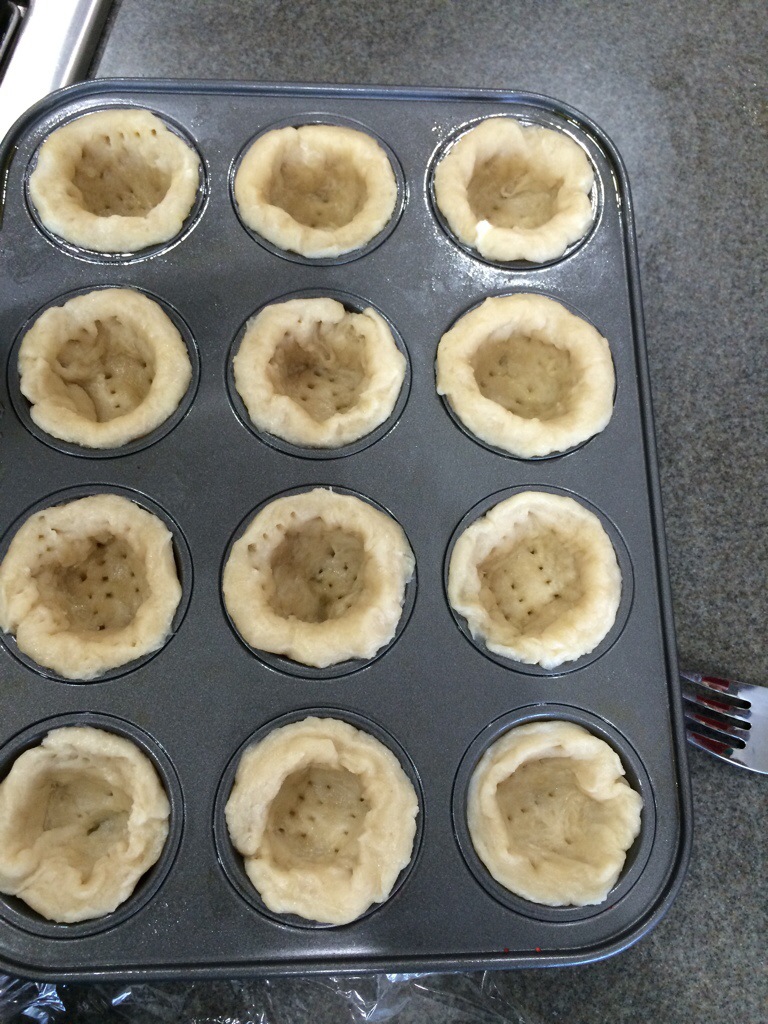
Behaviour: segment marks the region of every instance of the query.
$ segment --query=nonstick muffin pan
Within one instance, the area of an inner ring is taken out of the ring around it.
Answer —
[[[689,855],[691,819],[630,196],[620,156],[598,127],[557,101],[519,93],[137,81],[93,81],[50,96],[16,125],[1,154],[6,186],[0,233],[0,557],[21,520],[41,506],[99,491],[118,492],[161,514],[172,531],[184,595],[170,640],[158,653],[90,683],[66,682],[21,656],[9,636],[0,645],[0,776],[18,754],[58,724],[96,724],[136,739],[154,761],[172,800],[171,835],[161,860],[114,915],[75,927],[45,922],[17,899],[0,895],[0,964],[9,972],[43,978],[176,977],[353,971],[418,971],[568,964],[600,959],[634,942],[660,920],[679,888]],[[310,713],[333,715],[361,726],[392,747],[420,796],[415,854],[388,901],[344,927],[322,927],[264,912],[229,843],[222,812],[237,756],[250,737]],[[359,495],[388,511],[402,525],[416,557],[416,572],[395,639],[373,659],[315,671],[247,648],[229,623],[220,595],[225,554],[256,509],[274,496],[321,485]],[[579,722],[613,746],[644,801],[642,829],[609,900],[597,907],[545,908],[508,894],[485,872],[468,839],[465,810],[468,778],[486,747],[513,725],[543,717]],[[444,576],[455,533],[504,497],[529,488],[575,496],[599,516],[614,544],[625,585],[616,624],[594,652],[551,672],[490,655],[447,605]],[[593,323],[610,344],[617,380],[613,417],[604,431],[569,453],[522,461],[477,442],[457,422],[436,392],[434,364],[438,340],[459,316],[488,296],[520,291],[546,294]],[[193,357],[194,381],[177,415],[152,435],[116,452],[86,450],[45,436],[31,423],[15,369],[20,334],[42,309],[82,290],[117,285],[137,288],[158,299],[180,329]],[[406,384],[392,417],[370,438],[336,451],[308,451],[257,434],[232,387],[231,360],[247,320],[266,303],[297,295],[331,295],[355,310],[371,305],[388,320],[408,359]],[[195,146],[202,164],[199,198],[179,237],[143,253],[102,256],[55,240],[39,225],[26,188],[37,150],[52,128],[88,110],[147,107]],[[432,171],[442,152],[467,127],[495,115],[565,131],[583,147],[595,169],[593,228],[560,259],[543,266],[489,263],[452,239],[432,199]],[[273,125],[352,124],[381,140],[393,164],[399,192],[394,216],[383,232],[360,252],[314,262],[263,243],[241,224],[232,196],[233,174],[248,142]]]

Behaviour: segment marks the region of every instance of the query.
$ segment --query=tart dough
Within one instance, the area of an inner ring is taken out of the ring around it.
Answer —
[[[91,727],[67,727],[50,731],[39,745],[20,754],[0,787],[0,891],[20,898],[48,920],[69,923],[99,918],[113,911],[131,895],[140,877],[158,861],[167,837],[170,808],[166,793],[150,760],[133,742],[115,734]]]
[[[235,176],[234,193],[241,218],[247,226],[278,247],[312,258],[334,257],[363,247],[383,229],[392,217],[397,199],[397,186],[390,160],[381,146],[365,132],[341,126],[312,124],[271,130],[258,137],[246,152]]]
[[[393,639],[401,616],[406,584],[414,574],[414,558],[402,528],[394,519],[356,497],[320,488],[279,498],[264,506],[233,546],[224,570],[222,584],[225,605],[238,632],[251,647],[285,656],[305,665],[324,667],[354,658],[369,659]]]
[[[596,515],[571,498],[544,492],[526,491],[505,499],[468,527],[456,540],[449,566],[448,595],[452,608],[466,619],[473,638],[483,640],[489,650],[506,658],[551,669],[591,652],[609,632],[615,620],[621,596],[621,574],[612,544]]]
[[[226,808],[226,820],[233,845],[243,857],[246,872],[269,910],[279,914],[293,914],[323,923],[339,925],[355,920],[373,904],[384,902],[412,856],[418,801],[414,788],[393,753],[374,737],[338,719],[312,717],[277,729],[243,754]]]
[[[469,831],[475,850],[496,881],[522,898],[550,906],[601,904],[619,878],[627,852],[640,832],[643,798],[628,785],[620,759],[610,746],[577,724],[561,721],[540,721],[513,728],[486,751],[473,774],[469,787],[467,811]]]
[[[181,592],[174,560],[171,533],[157,517],[118,494],[97,494],[33,513],[15,534],[0,567],[0,628],[15,635],[19,649],[39,664],[69,679],[88,680],[160,648],[168,637]]]
[[[200,163],[196,153],[149,110],[115,108],[86,114],[54,130],[40,146],[36,166],[29,178],[29,195],[44,226],[58,237],[89,250],[111,253],[132,253],[167,241],[178,235],[193,206],[200,183]]]
[[[493,117],[482,122],[462,135],[439,162],[434,175],[435,200],[452,231],[465,244],[474,248],[485,258],[502,262],[518,260],[540,263],[560,258],[569,246],[582,238],[592,224],[593,210],[589,195],[594,183],[593,169],[583,149],[563,132],[538,126],[523,126],[511,117]]]
[[[158,304],[139,292],[123,288],[105,288],[82,294],[44,312],[25,335],[20,346],[18,363],[21,391],[31,403],[30,414],[34,422],[51,436],[90,448],[116,448],[153,431],[174,412],[188,388],[192,374],[187,348],[175,326]]]
[[[326,448],[340,447],[369,433],[387,419],[395,405],[403,383],[406,363],[385,320],[371,307],[360,313],[349,313],[340,302],[327,298],[306,298],[269,305],[249,322],[234,363],[235,385],[255,426],[298,445]]]
[[[464,315],[440,340],[437,353],[437,392],[445,396],[461,422],[477,437],[516,456],[528,458],[543,456],[574,447],[603,430],[612,416],[615,379],[609,344],[592,326],[554,300],[538,294],[519,294],[491,297]]]

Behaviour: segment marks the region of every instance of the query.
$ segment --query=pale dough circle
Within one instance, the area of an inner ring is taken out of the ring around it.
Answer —
[[[603,430],[612,416],[615,379],[609,344],[593,326],[554,300],[538,294],[519,293],[489,298],[460,318],[441,339],[437,351],[437,389],[469,431],[485,442],[520,457],[531,458],[565,450],[583,442]]]
[[[243,857],[246,872],[268,909],[277,914],[294,914],[318,922],[339,925],[355,920],[373,904],[386,901],[399,875],[411,860],[419,805],[415,789],[392,752],[371,735],[337,719],[310,717],[274,730],[243,754],[226,808],[226,820],[233,845]]]
[[[170,240],[179,233],[194,204],[200,183],[200,162],[194,150],[148,110],[120,108],[84,114],[54,130],[42,144],[29,183],[29,195],[44,226],[55,235],[71,243],[93,251],[112,253],[132,253]]]
[[[526,491],[503,500],[464,530],[454,545],[449,564],[448,595],[451,607],[465,618],[474,639],[482,639],[489,650],[510,659],[551,669],[591,652],[613,627],[621,597],[622,579],[614,548],[598,517],[572,498],[544,492]]]
[[[462,135],[437,164],[434,176],[434,189],[437,205],[455,235],[487,259],[504,262],[518,260],[540,263],[559,258],[569,246],[583,237],[593,222],[593,210],[589,195],[594,183],[593,169],[583,149],[563,132],[538,126],[523,126],[511,117],[492,117]]]
[[[175,565],[171,533],[160,519],[126,498],[113,494],[97,494],[35,512],[18,529],[0,566],[0,628],[14,635],[19,649],[39,664],[69,679],[88,680],[160,648],[167,639],[182,592]]]
[[[234,193],[241,218],[247,226],[278,247],[311,258],[335,257],[363,247],[383,229],[392,217],[397,199],[397,184],[390,160],[381,145],[365,132],[346,127],[323,124],[311,124],[271,130],[258,137],[245,153],[234,179]]]
[[[339,447],[365,436],[387,419],[394,408],[404,380],[406,362],[385,320],[371,307],[360,313],[348,312],[341,303],[330,298],[304,298],[268,305],[249,322],[233,364],[235,385],[254,425],[297,445],[325,448]]]
[[[158,304],[140,292],[124,288],[105,288],[81,294],[43,312],[23,337],[18,358],[21,391],[31,403],[30,416],[35,423],[53,437],[90,448],[117,448],[147,434],[162,424],[176,409],[188,388],[192,372],[187,348],[177,328]]]
[[[72,923],[101,917],[112,912],[132,894],[138,881],[159,859],[168,834],[169,801],[155,769],[148,757],[130,740],[94,727],[65,727],[50,731],[40,744],[19,755],[0,787],[0,891],[18,897],[44,917],[57,922]]]
[[[513,728],[486,751],[472,775],[468,793],[467,820],[474,849],[493,877],[508,890],[528,900],[550,906],[582,906],[603,903],[620,876],[628,851],[641,829],[642,797],[628,785],[620,758],[608,744],[577,724],[561,721],[539,721]]]
[[[369,659],[393,639],[401,616],[406,584],[413,575],[415,561],[404,532],[394,519],[359,498],[317,487],[313,490],[275,499],[260,510],[232,548],[223,572],[222,586],[225,605],[238,632],[250,647],[284,656],[302,664],[321,668],[355,658]]]

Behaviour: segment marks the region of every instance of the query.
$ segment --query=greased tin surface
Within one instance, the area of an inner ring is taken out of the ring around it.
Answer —
[[[68,683],[19,654],[11,637],[0,643],[0,777],[18,754],[58,724],[92,723],[134,738],[153,759],[171,799],[173,824],[164,855],[126,903],[106,918],[77,925],[46,923],[18,900],[0,896],[0,964],[12,973],[51,978],[219,976],[353,970],[415,971],[567,964],[598,959],[632,944],[664,914],[681,883],[690,848],[690,810],[630,197],[621,158],[596,125],[554,100],[519,93],[100,80],[55,93],[32,110],[5,142],[6,189],[0,238],[0,557],[21,521],[33,510],[96,491],[117,491],[162,514],[173,531],[184,593],[170,641],[157,654],[89,683]],[[310,712],[346,718],[389,744],[416,786],[421,803],[414,858],[387,902],[344,927],[315,927],[262,910],[228,841],[222,813],[237,756],[251,736]],[[318,485],[350,491],[386,508],[406,530],[417,564],[395,640],[373,660],[317,671],[248,650],[229,624],[219,590],[225,552],[251,512],[275,495]],[[644,800],[643,827],[609,900],[596,907],[546,908],[516,898],[493,881],[471,849],[465,813],[468,778],[486,747],[511,725],[549,716],[579,722],[614,746]],[[501,499],[524,488],[574,495],[599,515],[614,544],[624,582],[617,623],[594,652],[553,672],[509,662],[477,647],[446,601],[446,561],[457,531]],[[603,432],[568,454],[528,461],[501,454],[469,437],[435,391],[434,361],[439,338],[461,314],[488,296],[518,291],[545,293],[592,322],[610,344],[617,380],[613,417]],[[113,285],[136,287],[160,301],[177,323],[193,356],[193,385],[170,425],[116,453],[87,451],[46,437],[31,424],[15,371],[19,337],[42,309],[83,290]],[[244,324],[259,307],[297,293],[337,296],[350,308],[375,307],[387,318],[409,359],[403,395],[386,427],[340,451],[311,452],[256,435],[232,387],[231,360]],[[195,144],[204,170],[198,203],[180,236],[167,245],[127,257],[101,256],[58,243],[37,225],[25,187],[39,145],[53,128],[80,113],[112,106],[147,107]],[[491,265],[454,242],[434,208],[430,179],[436,159],[461,131],[491,115],[564,130],[583,147],[595,168],[595,226],[562,259],[540,267]],[[239,221],[230,189],[236,163],[250,139],[272,126],[315,122],[352,124],[383,142],[396,170],[400,198],[393,222],[369,247],[335,260],[310,261],[259,242]]]

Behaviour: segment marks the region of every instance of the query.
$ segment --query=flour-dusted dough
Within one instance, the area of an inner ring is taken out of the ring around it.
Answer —
[[[327,448],[338,447],[364,436],[385,421],[394,408],[404,380],[405,361],[385,320],[371,307],[360,313],[348,312],[340,302],[329,298],[304,298],[269,305],[249,322],[234,362],[235,384],[256,426],[297,445]]]
[[[620,876],[628,850],[641,830],[642,797],[628,785],[620,759],[608,744],[577,724],[561,721],[540,721],[513,728],[487,750],[474,772],[469,786],[467,810],[468,826],[475,850],[494,878],[508,890],[528,900],[549,906],[601,904]]]
[[[511,117],[493,117],[482,122],[462,135],[439,162],[434,175],[435,197],[439,208],[455,235],[487,259],[501,261],[523,260],[538,263],[558,258],[587,232],[594,218],[589,195],[594,183],[593,169],[582,148],[563,132],[536,126],[523,126]]]
[[[305,665],[324,667],[354,658],[371,658],[394,637],[402,612],[406,584],[414,572],[414,558],[402,528],[394,519],[359,498],[321,488],[276,499],[260,510],[233,547],[224,569],[222,585],[225,605],[240,635],[251,647],[285,656]]]
[[[455,543],[449,566],[448,596],[451,607],[465,618],[474,639],[483,639],[489,650],[510,659],[551,669],[591,652],[612,628],[620,603],[622,580],[613,545],[596,515],[571,498],[544,492],[526,491],[503,500],[465,530]]]
[[[87,249],[107,253],[131,253],[172,239],[181,229],[194,204],[200,182],[200,164],[197,154],[156,116],[147,110],[114,108],[82,115],[54,130],[43,143],[29,181],[29,195],[44,226],[60,238]]]
[[[139,879],[159,858],[167,837],[170,808],[166,793],[150,760],[133,742],[109,732],[90,727],[66,727],[50,731],[40,744],[19,755],[0,787],[0,891],[19,897],[42,916],[57,922],[70,923],[101,917],[113,911],[131,895]]]
[[[383,229],[392,217],[397,199],[397,186],[390,160],[381,146],[365,132],[335,125],[311,124],[271,130],[257,138],[247,151],[235,176],[234,192],[240,215],[247,226],[280,248],[312,258],[334,257],[363,247]]]
[[[91,448],[115,448],[147,434],[163,423],[175,410],[189,386],[192,365],[180,333],[160,306],[142,293],[126,288],[104,288],[70,298],[63,305],[49,308],[35,322],[21,342],[18,360],[21,391],[31,403],[30,416],[39,427],[56,438]]]
[[[171,533],[157,517],[118,494],[96,494],[34,513],[17,531],[0,566],[0,628],[15,635],[19,649],[39,664],[67,678],[88,680],[160,648],[167,638],[182,593],[174,561]]]
[[[245,870],[267,907],[275,913],[294,914],[320,922],[339,925],[353,921],[375,903],[386,901],[398,876],[411,860],[419,804],[413,787],[394,754],[374,737],[338,719],[310,717],[277,729],[243,754],[226,808],[227,823],[232,843],[244,858]]]
[[[460,318],[441,339],[437,353],[437,392],[445,396],[462,423],[481,440],[524,458],[548,455],[575,446],[603,430],[612,416],[615,379],[609,344],[594,327],[554,300],[541,295],[520,293],[489,298]]]

